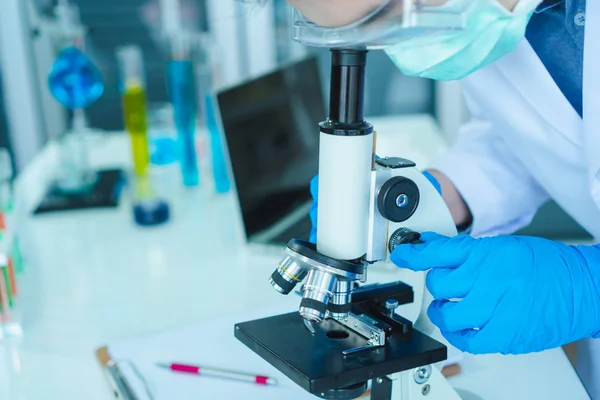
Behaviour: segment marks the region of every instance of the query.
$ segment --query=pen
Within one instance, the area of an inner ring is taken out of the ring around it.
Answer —
[[[273,386],[277,385],[277,380],[274,378],[265,376],[249,374],[241,372],[231,371],[219,369],[171,363],[157,363],[157,366],[173,371],[198,375],[230,379],[249,382],[264,385]]]
[[[118,365],[115,361],[112,360],[107,363],[106,368],[106,372],[108,375],[110,383],[113,389],[113,393],[117,399],[130,400],[138,400],[138,398],[124,376],[121,370]]]

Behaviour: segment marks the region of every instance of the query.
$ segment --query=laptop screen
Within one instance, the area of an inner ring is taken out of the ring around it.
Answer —
[[[310,200],[309,184],[318,171],[319,123],[325,119],[325,111],[316,58],[308,58],[256,79],[218,93],[217,99],[242,212],[247,237],[265,230]]]

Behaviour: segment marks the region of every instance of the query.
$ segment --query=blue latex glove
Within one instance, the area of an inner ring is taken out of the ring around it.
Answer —
[[[442,195],[442,190],[441,185],[437,179],[429,172],[427,171],[422,172],[422,173],[429,181],[435,188],[440,195]]]
[[[435,299],[428,311],[431,321],[440,328],[445,338],[458,349],[472,353],[492,353],[515,354],[535,352],[560,346],[584,338],[597,336],[600,329],[600,248],[593,246],[569,246],[540,238],[511,236],[503,236],[479,239],[463,236],[448,238],[432,233],[423,233],[424,244],[399,246],[390,257],[396,265],[418,271],[432,270],[427,275],[427,287]],[[448,299],[462,299],[456,302]]]
[[[313,199],[313,202],[309,213],[312,224],[309,241],[312,243],[316,244],[317,236],[317,225],[318,203],[318,184],[319,180],[317,174],[311,181],[310,186],[310,192]]]
[[[309,241],[316,244],[317,230],[317,223],[318,201],[318,174],[311,180],[310,187],[310,192],[313,199],[313,203],[310,210],[309,214],[312,222],[312,227]],[[440,195],[442,194],[441,185],[433,175],[426,171],[422,173],[431,183],[436,189]]]

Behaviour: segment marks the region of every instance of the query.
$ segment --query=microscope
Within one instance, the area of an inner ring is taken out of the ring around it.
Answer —
[[[321,399],[357,399],[370,394],[371,400],[460,399],[438,369],[440,363],[447,359],[447,345],[431,336],[441,337],[425,313],[432,299],[425,286],[425,273],[415,273],[398,268],[398,282],[367,284],[367,270],[386,261],[397,246],[420,242],[420,232],[433,231],[452,237],[458,233],[449,211],[437,190],[410,160],[398,157],[380,158],[376,156],[374,127],[364,119],[363,109],[368,46],[332,46],[329,116],[320,126],[319,184],[317,242],[313,244],[299,239],[291,239],[278,266],[269,279],[272,288],[286,296],[300,286],[301,299],[298,310],[291,313],[235,324],[235,337],[305,390]],[[413,287],[402,281],[403,276],[410,277]],[[401,315],[400,308],[413,315]]]

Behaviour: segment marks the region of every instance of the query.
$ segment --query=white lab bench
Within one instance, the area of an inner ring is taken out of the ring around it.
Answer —
[[[112,210],[81,211],[34,216],[29,212],[38,201],[52,170],[55,148],[49,145],[22,174],[17,183],[21,209],[28,213],[22,220],[21,232],[26,258],[25,274],[21,276],[23,336],[20,340],[0,340],[0,400],[73,399],[110,399],[111,395],[93,352],[99,346],[209,319],[218,315],[265,307],[274,302],[288,302],[292,311],[298,306],[298,298],[279,296],[268,284],[268,277],[277,264],[278,256],[256,256],[244,246],[235,197],[231,194],[220,196],[212,193],[207,185],[191,190],[179,189],[172,194],[172,220],[162,227],[140,228],[133,224],[129,199],[125,196],[119,208]],[[541,353],[519,357],[485,356],[467,356],[463,362],[463,374],[451,379],[455,386],[477,394],[484,399],[583,399],[587,397],[565,354],[557,349]],[[414,160],[422,167],[447,148],[434,123],[428,115],[396,118],[372,118],[378,134],[378,154],[403,156]],[[91,160],[96,167],[129,166],[129,139],[121,133],[95,138]]]

